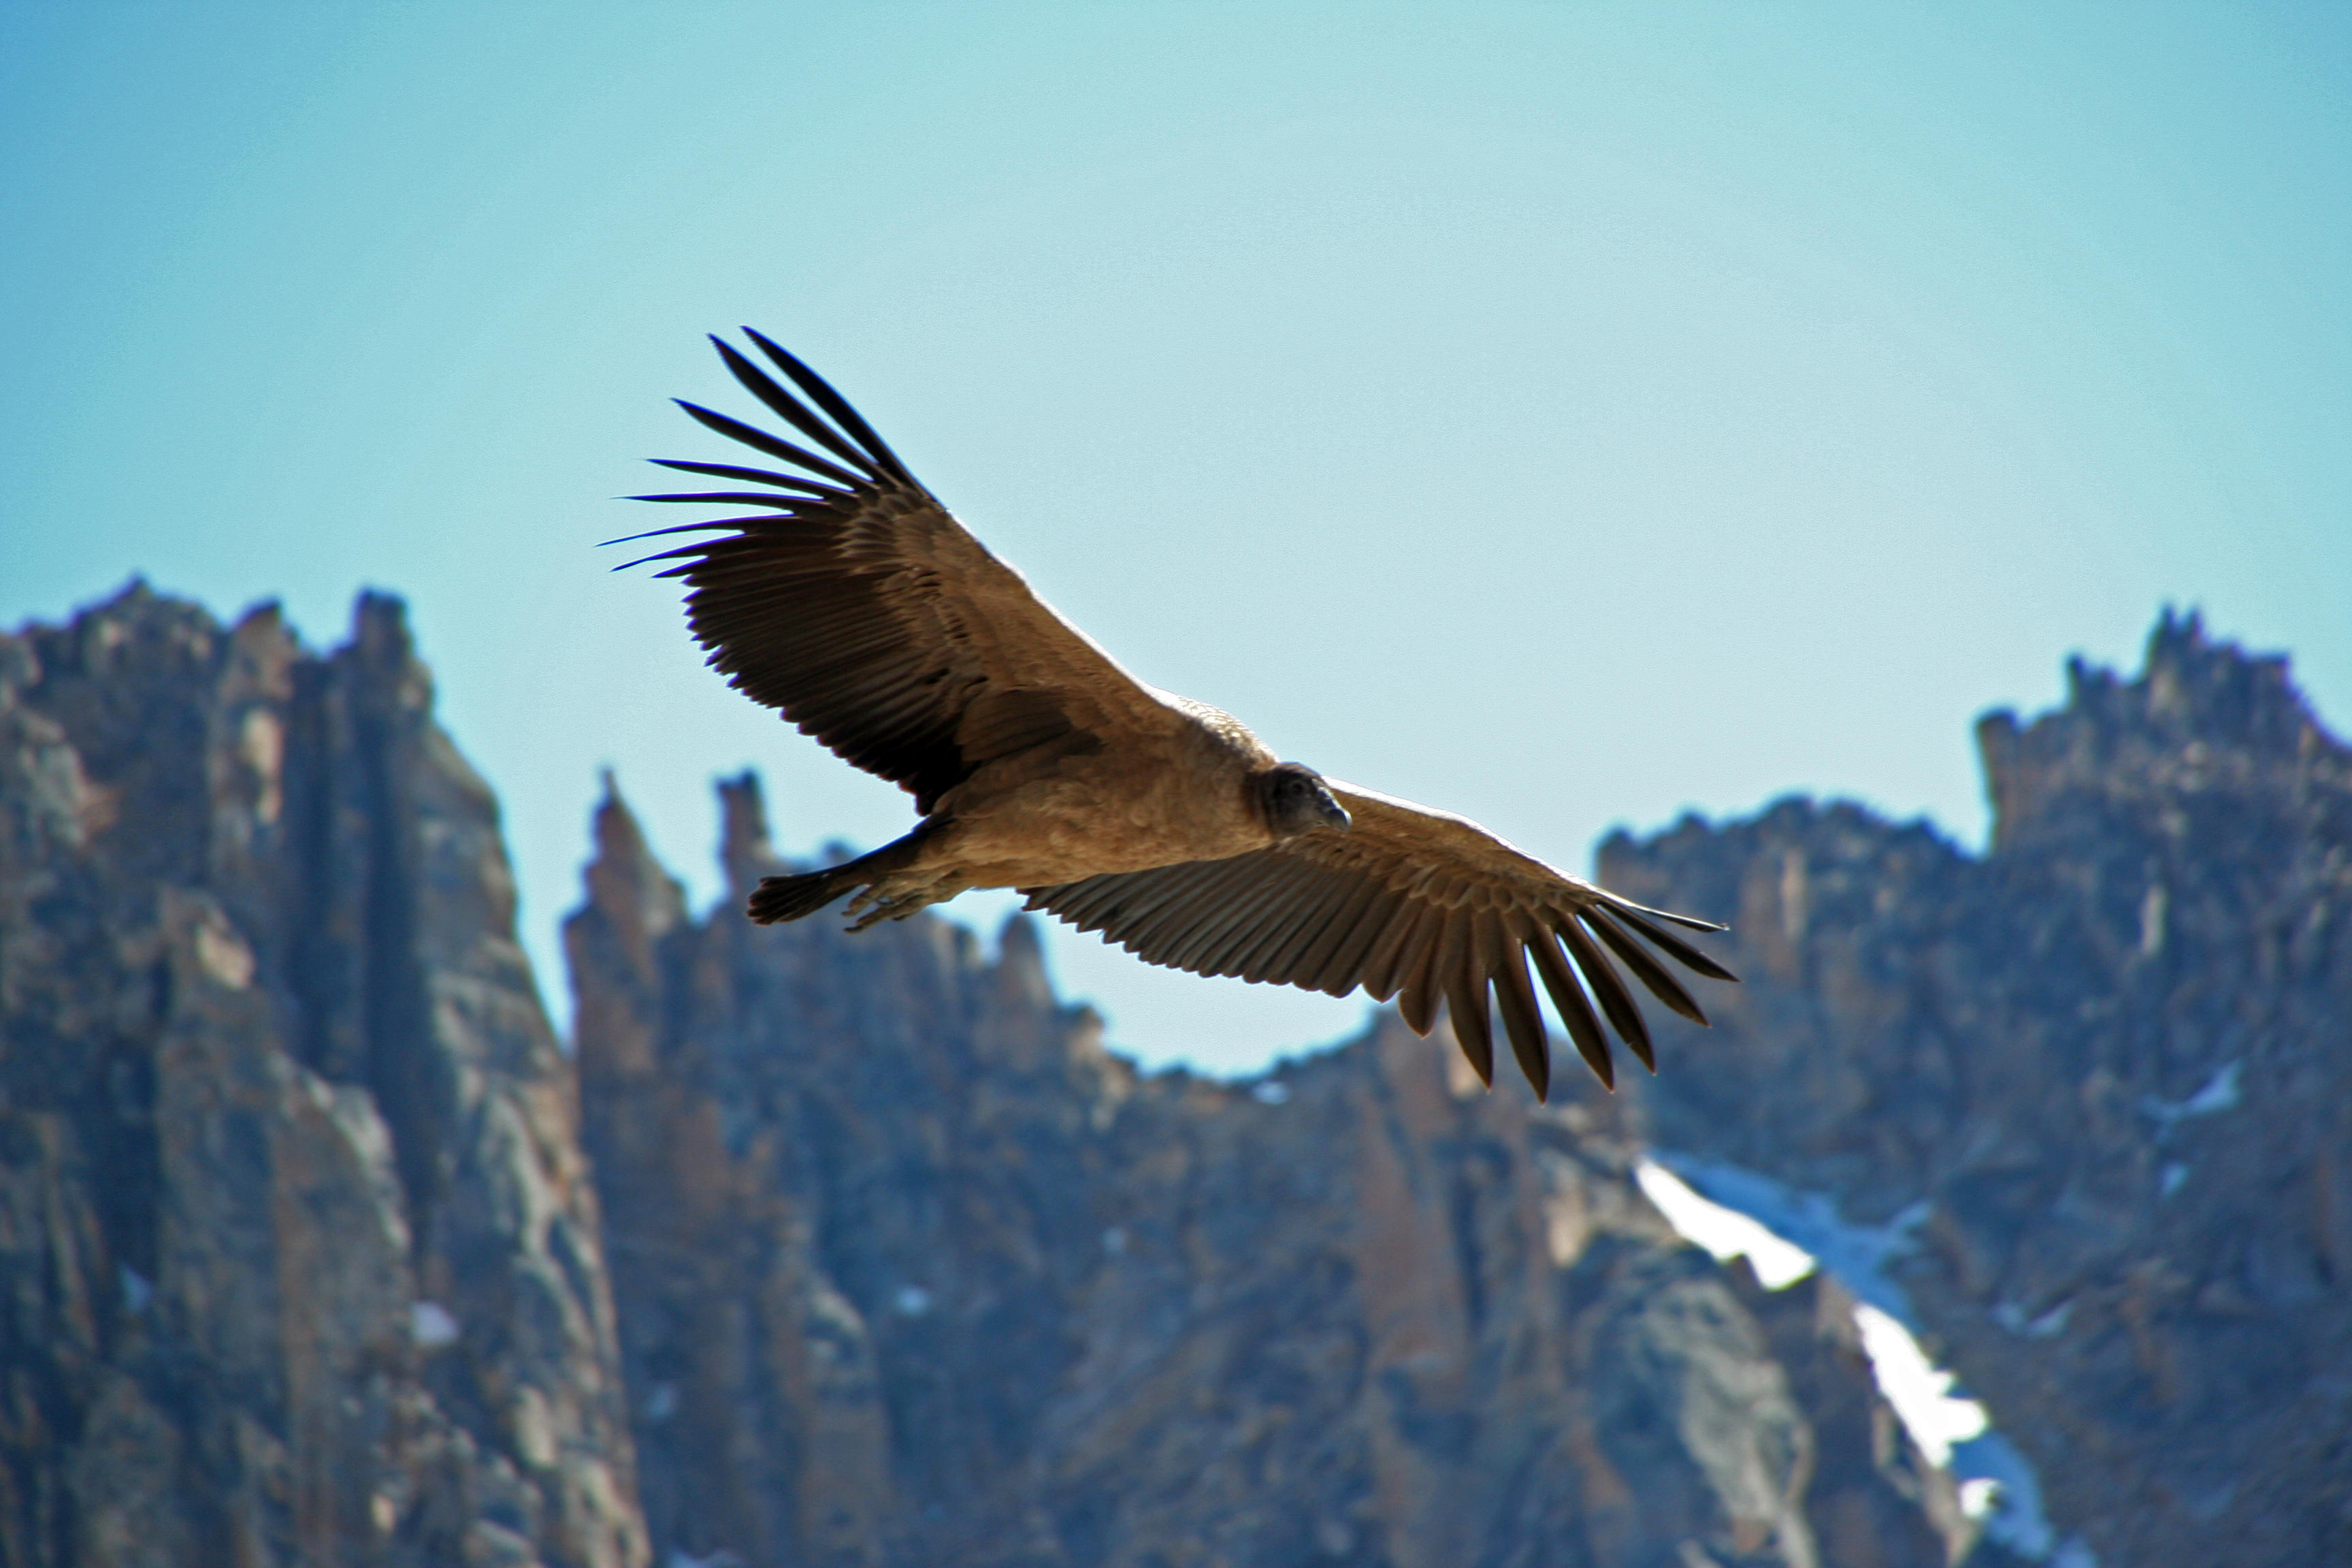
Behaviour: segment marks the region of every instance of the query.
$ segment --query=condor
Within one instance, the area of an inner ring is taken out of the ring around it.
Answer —
[[[1015,888],[1041,909],[1154,963],[1192,972],[1396,1001],[1408,1026],[1427,1035],[1442,1000],[1469,1064],[1491,1085],[1490,989],[1516,1058],[1539,1100],[1549,1094],[1551,1058],[1528,963],[1585,1062],[1613,1088],[1607,1026],[1654,1072],[1649,1030],[1617,964],[1673,1011],[1704,1025],[1704,1013],[1662,958],[1717,981],[1736,978],[1667,927],[1723,928],[1636,904],[1529,857],[1466,819],[1334,780],[1277,755],[1231,715],[1138,680],[979,544],[832,386],[760,332],[744,331],[791,389],[722,340],[712,340],[734,377],[808,447],[688,402],[686,413],[781,468],[664,459],[661,466],[746,487],[633,499],[755,509],[745,514],[656,531],[709,535],[648,558],[687,582],[690,629],[730,683],[852,763],[907,788],[921,820],[899,840],[832,868],[764,879],[748,903],[754,921],[797,921],[847,893],[856,930],[981,888]]]

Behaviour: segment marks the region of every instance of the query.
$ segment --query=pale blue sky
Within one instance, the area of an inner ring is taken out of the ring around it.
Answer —
[[[72,5],[0,4],[0,619],[58,616],[138,571],[225,614],[277,595],[314,642],[338,638],[362,584],[407,595],[450,728],[501,793],[543,984],[558,991],[553,923],[573,900],[598,767],[612,764],[672,866],[710,896],[713,776],[759,766],[786,848],[901,832],[906,797],[833,760],[701,671],[667,584],[609,570],[594,542],[656,521],[610,499],[657,484],[639,458],[717,454],[667,396],[742,405],[698,334],[755,323],[832,376],[945,500],[1057,605],[1148,679],[1236,711],[1287,757],[1465,814],[1571,868],[1607,827],[1749,810],[1790,789],[1845,794],[1977,841],[1984,824],[1968,726],[1989,705],[2046,706],[2069,651],[2128,664],[2162,603],[2199,604],[2221,633],[2287,651],[2326,714],[2352,713],[2352,6],[1742,5]],[[1051,947],[1060,976],[1144,1057],[1235,1068],[1352,1028],[1360,1005],[1165,973],[1071,934]]]

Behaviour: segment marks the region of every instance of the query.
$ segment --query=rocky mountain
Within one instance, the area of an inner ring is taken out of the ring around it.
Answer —
[[[2052,1518],[2069,1522],[2109,1564],[2352,1563],[2352,752],[2326,733],[2290,684],[2284,660],[2249,656],[2168,614],[2134,680],[2075,663],[2064,708],[2026,722],[1995,712],[1977,731],[1996,819],[1989,854],[1968,856],[1927,827],[1797,799],[1720,827],[1691,820],[1645,844],[1619,837],[1601,853],[1603,879],[1639,899],[1725,913],[1735,930],[1720,949],[1745,978],[1709,1035],[1684,1027],[1661,1043],[1661,1074],[1639,1089],[1650,1134],[1703,1189],[1731,1202],[1905,1233],[1885,1276],[2039,1472]]]
[[[579,1143],[574,1086],[513,935],[514,900],[490,793],[430,720],[431,687],[392,600],[362,599],[351,644],[324,658],[304,651],[269,609],[225,629],[201,610],[136,587],[67,625],[0,637],[0,1562],[14,1565],[445,1563],[636,1568],[650,1557],[635,1490],[600,1216]]]
[[[65,625],[0,637],[0,1563],[773,1565],[1922,1565],[2095,1552],[2108,1564],[2343,1559],[2345,1155],[2347,766],[2270,663],[2168,621],[2137,682],[2083,670],[2063,711],[1985,729],[2001,826],[1983,858],[1850,808],[1784,803],[1756,820],[1609,845],[1607,873],[1638,891],[1737,918],[1723,951],[1748,975],[1716,1033],[1662,1036],[1662,1077],[1617,1100],[1579,1084],[1549,1109],[1468,1079],[1448,1046],[1381,1021],[1361,1039],[1238,1085],[1136,1070],[1047,985],[1032,929],[1009,925],[996,949],[930,916],[849,938],[827,921],[751,928],[733,896],[775,865],[753,781],[720,788],[728,900],[695,912],[608,790],[582,907],[565,925],[577,1041],[558,1049],[519,947],[494,801],[438,729],[395,603],[363,599],[347,647],[311,654],[266,609],[231,627],[138,586]],[[1925,1327],[2038,1475],[2050,1529],[1990,1534],[1874,1388],[1850,1289]],[[1682,1243],[1634,1179],[1652,1147],[1701,1187],[1773,1217],[1846,1272],[1774,1292]]]
[[[1486,1094],[1451,1050],[1386,1021],[1360,1041],[1242,1086],[1138,1071],[1102,1048],[1097,1019],[1053,997],[1028,924],[1010,924],[992,963],[960,927],[926,919],[848,937],[829,921],[758,929],[735,911],[772,858],[753,782],[722,786],[730,898],[698,921],[615,797],[599,810],[588,904],[567,924],[586,1142],[604,1205],[646,1505],[655,1541],[687,1560],[783,1563],[1235,1564],[1941,1563],[1973,1534],[1943,1476],[1920,1464],[1874,1394],[1844,1302],[1771,1302],[1681,1242],[1630,1180],[1639,1147],[1597,1089],[1541,1110],[1522,1093]]]
[[[266,608],[232,627],[139,586],[58,627],[31,626],[0,643],[0,1563],[35,1564],[1178,1563],[1943,1563],[1971,1528],[1877,1400],[1834,1288],[1770,1300],[1680,1242],[1627,1177],[1639,1149],[1606,1100],[1539,1111],[1450,1076],[1449,1053],[1394,1028],[1248,1087],[1137,1073],[1048,990],[1031,929],[1011,926],[992,960],[961,927],[928,918],[851,940],[823,923],[762,931],[725,910],[693,918],[616,798],[599,811],[588,901],[566,928],[580,1021],[576,1056],[557,1048],[519,947],[494,800],[438,728],[395,602],[364,598],[347,647],[313,655]],[[738,886],[773,864],[749,781],[724,789],[726,861]]]

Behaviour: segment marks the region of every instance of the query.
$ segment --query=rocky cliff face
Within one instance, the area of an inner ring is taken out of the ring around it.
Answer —
[[[1969,858],[1926,828],[1797,800],[1720,828],[1690,821],[1651,842],[1606,845],[1603,877],[1636,898],[1729,917],[1735,932],[1719,949],[1746,979],[1709,1036],[1684,1029],[1661,1046],[1661,1075],[1640,1089],[1650,1131],[1705,1188],[1753,1196],[1770,1177],[1784,1205],[1826,1196],[1848,1221],[1908,1232],[1890,1273],[1934,1338],[2040,1472],[2052,1514],[2114,1564],[2305,1564],[2352,1561],[2352,753],[2323,731],[2273,658],[2251,658],[2168,616],[2136,680],[2076,665],[2066,707],[2026,724],[1995,713],[1978,731],[1997,817],[1990,854]]]
[[[1605,1096],[1540,1110],[1521,1094],[1484,1094],[1446,1047],[1384,1023],[1364,1040],[1242,1087],[1136,1071],[1102,1050],[1094,1016],[1055,1002],[1026,923],[1010,925],[992,963],[961,929],[927,918],[847,937],[827,921],[756,929],[734,911],[772,859],[753,784],[726,785],[724,859],[736,892],[706,921],[693,920],[617,798],[599,811],[587,905],[568,924],[586,1136],[604,1200],[646,1507],[656,1546],[687,1558],[765,1563],[1312,1564],[1942,1563],[1969,1529],[1878,1403],[1840,1306],[1754,1292],[1679,1241],[1628,1180],[1636,1150]]]
[[[512,936],[513,901],[490,794],[430,721],[430,689],[393,601],[362,600],[351,645],[324,658],[304,652],[268,609],[225,630],[201,611],[136,587],[67,626],[0,637],[0,1562],[11,1564],[482,1564],[637,1568],[649,1555],[635,1494],[596,1200],[579,1152],[572,1083]]]
[[[1893,1434],[1836,1305],[1768,1297],[1678,1243],[1626,1178],[1635,1149],[1606,1100],[1541,1110],[1449,1077],[1447,1052],[1392,1029],[1248,1088],[1138,1075],[1049,992],[1026,925],[986,963],[967,931],[929,918],[866,936],[690,916],[616,800],[600,811],[588,903],[567,929],[581,1020],[577,1070],[552,1041],[518,947],[493,800],[437,729],[394,603],[363,600],[350,646],[312,656],[266,610],[232,628],[138,587],[74,621],[0,641],[0,1563],[610,1565],[725,1563],[1941,1563],[1957,1540],[1948,1489]],[[750,784],[725,791],[727,865],[739,888],[772,865]]]
[[[1467,1080],[1449,1047],[1381,1023],[1358,1042],[1240,1085],[1136,1073],[1048,989],[1030,928],[1008,927],[997,955],[930,917],[849,938],[825,920],[761,931],[732,910],[772,858],[751,783],[721,789],[729,900],[698,916],[609,797],[583,906],[567,924],[578,1049],[556,1049],[520,952],[493,800],[438,730],[395,604],[363,600],[349,647],[313,656],[265,610],[232,628],[138,587],[65,626],[0,637],[0,1564],[1089,1565],[1895,1565],[2002,1563],[1871,1386],[1847,1289],[1822,1277],[1775,1294],[1680,1244],[1630,1177],[1649,1140],[1718,1195],[1850,1238],[1847,1283],[1920,1322],[2038,1468],[2051,1519],[2113,1565],[2352,1560],[2351,1308],[2352,763],[2265,662],[2168,621],[2137,681],[2082,669],[2062,712],[1982,731],[2000,824],[1984,858],[1849,807],[1784,803],[1754,820],[1609,845],[1603,869],[1630,891],[1736,921],[1721,1027],[1662,1037],[1663,1076],[1618,1100],[1580,1086],[1551,1109]]]

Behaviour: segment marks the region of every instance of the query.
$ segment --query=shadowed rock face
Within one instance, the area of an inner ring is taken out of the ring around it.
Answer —
[[[393,600],[363,598],[351,645],[324,658],[304,652],[269,609],[225,630],[201,611],[136,587],[65,626],[0,637],[0,1562],[11,1564],[532,1564],[636,1568],[648,1555],[635,1500],[595,1199],[579,1152],[572,1082],[512,935],[513,898],[490,794],[430,721],[430,687]]]
[[[1997,712],[1978,730],[1997,816],[1990,853],[1972,858],[1919,826],[1893,826],[1851,806],[1784,802],[1753,820],[1713,828],[1692,820],[1644,844],[1620,837],[1603,847],[1603,879],[1644,901],[1722,913],[1735,923],[1721,951],[1748,983],[1727,997],[1712,1036],[1683,1029],[1661,1043],[1662,1074],[1640,1091],[1660,1146],[1727,1162],[1832,1198],[1848,1219],[1876,1224],[1924,1199],[1919,1247],[1895,1270],[1937,1342],[2039,1469],[2053,1517],[2113,1563],[2298,1564],[2352,1561],[2352,753],[2325,733],[2289,684],[2283,659],[2251,658],[2168,616],[2133,681],[2076,664],[2067,705],[2026,725]]]
[[[1246,1087],[1137,1072],[1101,1049],[1097,1020],[1052,996],[1027,923],[1008,926],[997,962],[984,962],[966,931],[927,917],[848,937],[829,919],[754,928],[737,912],[742,894],[776,866],[749,779],[722,787],[730,899],[697,921],[615,797],[599,810],[587,904],[567,922],[585,1134],[604,1197],[646,1510],[657,1551],[764,1563],[1430,1564],[1943,1563],[1929,1504],[1966,1540],[1943,1478],[1923,1472],[1874,1396],[1844,1319],[1771,1297],[1769,1332],[1734,1278],[1679,1243],[1627,1178],[1635,1148],[1602,1095],[1545,1109],[1451,1076],[1454,1052],[1385,1021],[1361,1040]]]
[[[1144,1079],[1100,1048],[1093,1016],[1055,1002],[1025,924],[985,963],[963,930],[927,918],[851,940],[824,922],[762,931],[727,910],[696,921],[615,800],[600,812],[588,904],[566,928],[579,1005],[579,1080],[553,1044],[520,950],[493,800],[429,718],[430,687],[391,600],[363,599],[349,647],[311,656],[265,610],[231,629],[138,587],[74,620],[0,641],[0,1563],[497,1564],[635,1568],[654,1557],[753,1563],[1929,1563],[1944,1560],[1899,1443],[1824,1473],[1820,1455],[1864,1451],[1838,1423],[1885,1418],[1857,1366],[1769,1301],[1677,1243],[1625,1178],[1633,1147],[1604,1100],[1546,1111],[1448,1079],[1449,1051],[1389,1026],[1251,1091],[1180,1077]],[[751,787],[727,788],[724,858],[738,890],[773,867]],[[1878,1521],[1871,1548],[1822,1553],[1850,1515]]]

